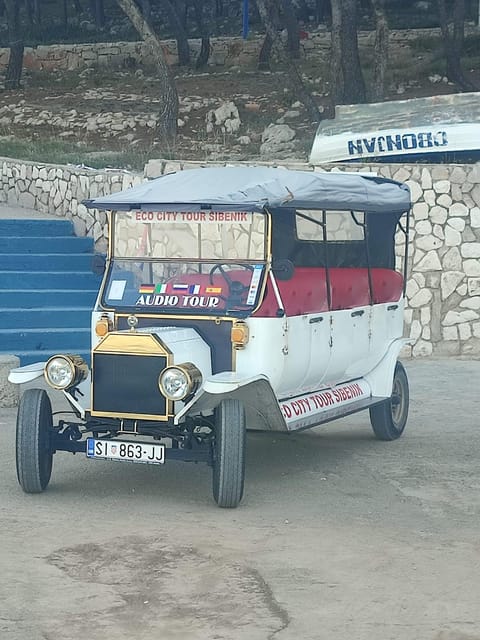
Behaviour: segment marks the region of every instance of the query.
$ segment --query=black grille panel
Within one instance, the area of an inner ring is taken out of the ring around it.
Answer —
[[[165,397],[160,393],[158,386],[158,376],[167,365],[166,356],[137,355],[93,353],[93,412],[113,413],[120,417],[133,414],[140,416],[145,415],[165,416],[167,413]]]

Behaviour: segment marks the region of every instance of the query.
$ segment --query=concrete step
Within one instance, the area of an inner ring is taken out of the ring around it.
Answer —
[[[69,272],[65,271],[38,271],[28,270],[21,272],[16,272],[5,270],[0,270],[0,287],[3,289],[23,289],[25,290],[36,289],[40,287],[54,289],[69,289],[73,290],[82,289],[98,289],[102,278],[90,272],[74,271]]]
[[[34,328],[64,328],[80,326],[85,328],[90,326],[92,306],[79,306],[40,308],[41,307],[27,309],[23,308],[12,308],[10,309],[0,308],[0,329],[10,329],[14,328],[21,329],[25,328],[29,329]]]
[[[62,253],[89,253],[93,254],[94,248],[93,238],[89,237],[64,236],[52,237],[30,236],[12,236],[0,235],[0,254],[28,254],[32,253],[36,254],[47,253],[57,254]],[[1,231],[1,221],[0,223],[0,233]]]
[[[78,349],[87,350],[91,343],[91,336],[90,327],[77,327],[73,328],[60,328],[0,329],[0,351],[8,352],[17,355],[21,351],[36,351],[54,350],[59,353],[66,353],[77,352]]]
[[[66,219],[31,219],[0,219],[0,236],[15,236],[24,237],[41,236],[45,237],[56,236],[74,236],[74,230],[72,222]]]
[[[24,290],[12,289],[0,290],[0,309],[23,309],[58,307],[61,303],[63,309],[67,309],[71,306],[76,307],[86,307],[93,308],[98,292],[98,288],[70,290],[72,289],[44,289]]]

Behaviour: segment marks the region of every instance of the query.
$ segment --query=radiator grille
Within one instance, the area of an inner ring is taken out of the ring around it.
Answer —
[[[129,417],[156,416],[165,419],[167,415],[167,401],[158,389],[158,376],[167,365],[167,356],[97,353],[93,352],[92,372],[93,378],[93,399],[92,415],[114,415],[118,417]]]

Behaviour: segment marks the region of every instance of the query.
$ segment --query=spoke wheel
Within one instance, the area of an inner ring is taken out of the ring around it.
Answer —
[[[17,478],[23,490],[27,493],[40,493],[47,487],[51,475],[53,459],[53,452],[51,446],[52,422],[52,412],[50,400],[46,392],[40,389],[27,389],[21,398],[17,416],[16,439],[16,458]]]
[[[397,361],[395,369],[392,388],[392,394],[390,398],[376,406],[370,408],[370,419],[373,430],[377,438],[384,441],[391,441],[399,438],[402,434],[405,428],[408,416],[409,404],[409,388],[407,376],[403,365]]]
[[[244,406],[236,399],[226,399],[217,407],[215,415],[215,436],[213,446],[213,496],[219,507],[228,508],[237,507],[243,497],[245,469],[246,433],[245,415]]]

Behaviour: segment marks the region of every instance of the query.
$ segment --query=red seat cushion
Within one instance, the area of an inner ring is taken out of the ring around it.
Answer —
[[[291,280],[282,281],[276,280],[287,316],[291,316],[328,311],[328,304],[325,268],[315,268],[297,267]],[[332,310],[349,309],[370,304],[370,289],[367,268],[330,268],[329,274]],[[389,269],[371,269],[372,291],[373,304],[400,300],[403,287],[403,278],[401,274]],[[278,309],[278,304],[270,281],[268,281],[266,294],[260,307],[254,315],[258,317],[275,317]]]

